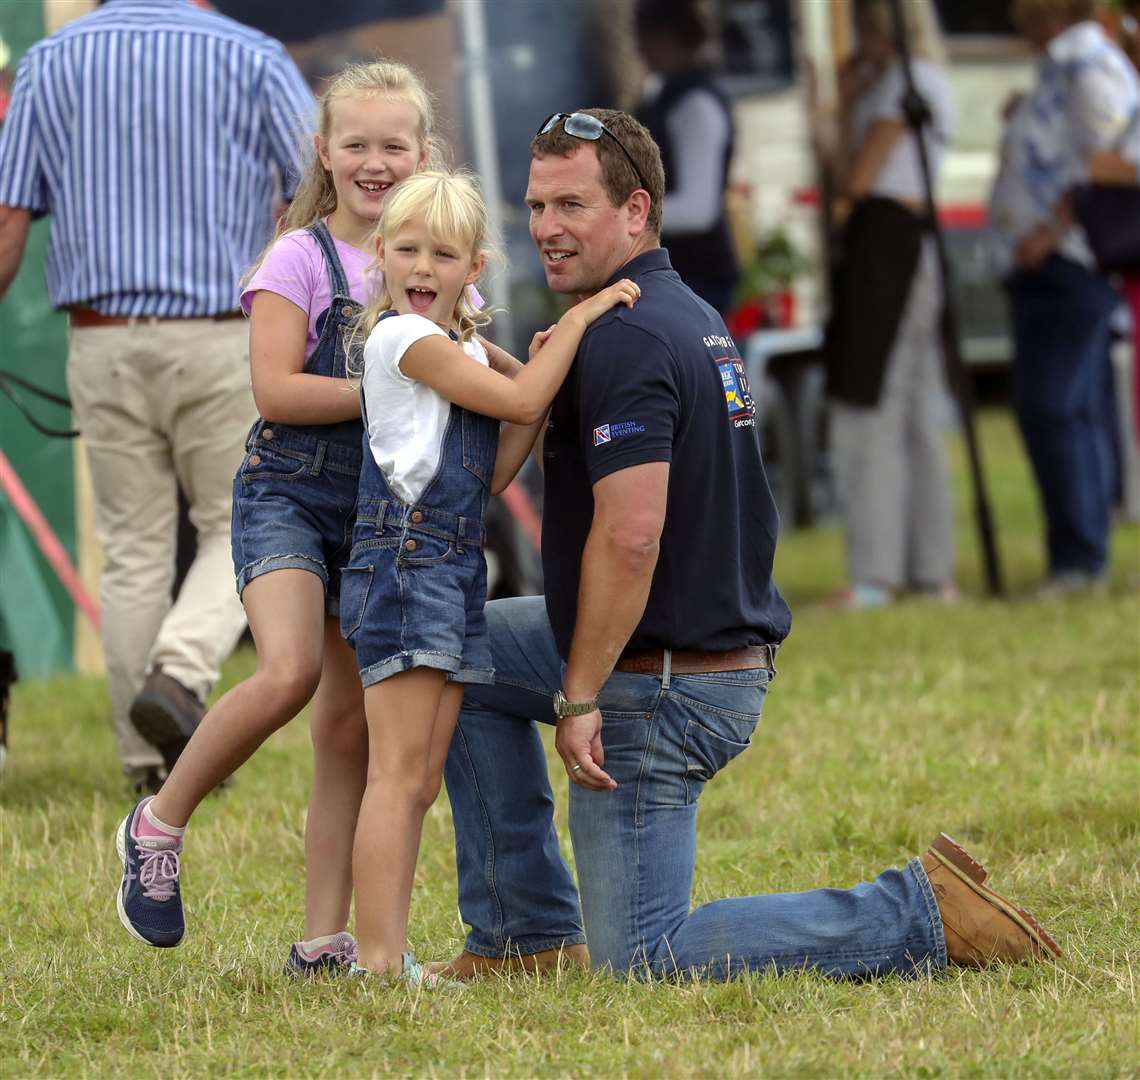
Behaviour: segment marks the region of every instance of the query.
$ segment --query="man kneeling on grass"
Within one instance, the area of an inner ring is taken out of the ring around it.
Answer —
[[[953,964],[974,966],[1061,954],[1034,918],[985,887],[986,871],[944,834],[920,857],[852,889],[722,899],[690,911],[698,800],[706,783],[750,742],[774,668],[774,652],[790,628],[790,611],[771,580],[777,517],[761,461],[753,403],[739,353],[718,314],[683,283],[659,243],[664,180],[660,150],[642,126],[622,112],[590,110],[551,116],[534,139],[527,197],[531,231],[553,291],[582,299],[623,276],[638,282],[642,297],[634,308],[617,307],[590,326],[552,410],[545,438],[544,597],[498,600],[487,607],[496,683],[468,688],[445,772],[455,822],[461,914],[471,929],[463,954],[439,968],[458,978],[511,969],[543,970],[565,960],[596,965],[660,978],[696,972],[719,979],[747,970],[807,968],[835,976],[929,973]],[[571,780],[569,816],[582,900],[559,853],[544,755],[536,724],[557,718],[557,748]]]

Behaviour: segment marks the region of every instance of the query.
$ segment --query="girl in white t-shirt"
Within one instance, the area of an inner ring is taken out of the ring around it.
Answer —
[[[346,333],[369,297],[370,236],[393,186],[427,164],[431,151],[432,107],[419,77],[401,64],[377,62],[351,66],[332,79],[322,97],[315,155],[274,240],[245,286],[241,305],[250,314],[252,386],[261,417],[250,433],[246,455],[234,483],[233,551],[237,584],[257,649],[257,670],[211,707],[157,796],[139,802],[121,824],[117,840],[124,870],[117,903],[121,920],[132,935],[154,946],[176,946],[185,932],[179,880],[183,832],[199,801],[252,755],[264,740],[310,702],[314,768],[306,825],[305,938],[293,945],[284,968],[292,975],[349,970],[356,944],[347,930],[351,898],[351,841],[365,781],[367,742],[362,693],[353,656],[340,635],[338,619],[342,568],[348,557],[363,442],[359,411],[346,371]]]
[[[618,303],[633,305],[640,291],[625,279],[570,309],[553,328],[535,336],[525,368],[492,346],[492,363],[474,331],[489,320],[467,293],[485,265],[488,246],[487,211],[474,181],[462,174],[423,172],[403,182],[387,200],[377,232],[378,262],[384,273],[383,295],[361,316],[360,332],[369,334],[363,351],[362,396],[370,450],[362,462],[356,527],[342,591],[341,627],[358,656],[369,734],[368,781],[357,826],[354,855],[359,971],[381,973],[430,988],[439,984],[408,951],[407,926],[412,883],[424,815],[438,793],[465,682],[492,682],[490,652],[483,612],[486,588],[483,519],[489,496],[505,488],[525,461],[588,324]]]

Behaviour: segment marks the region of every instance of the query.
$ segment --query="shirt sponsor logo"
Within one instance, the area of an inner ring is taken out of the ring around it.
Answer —
[[[594,446],[599,446],[612,440],[635,434],[645,433],[645,425],[635,420],[627,420],[620,422],[602,425],[593,429]]]
[[[734,341],[730,336],[720,335],[707,335],[702,340],[704,345],[709,348],[723,348],[736,349]]]
[[[723,357],[716,361],[723,385],[729,419],[736,428],[755,426],[755,404],[751,394],[743,363],[739,358]]]

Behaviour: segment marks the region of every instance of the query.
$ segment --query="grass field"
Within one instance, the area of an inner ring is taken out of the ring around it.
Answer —
[[[299,932],[302,832],[308,770],[307,732],[300,722],[282,732],[243,770],[235,788],[207,801],[193,825],[184,874],[190,933],[178,950],[151,950],[125,935],[113,910],[119,871],[111,833],[131,801],[117,770],[100,680],[69,677],[15,687],[12,755],[0,791],[0,1076],[629,1076],[860,1076],[1111,1077],[1140,1075],[1137,997],[1140,968],[1138,676],[1140,649],[1138,530],[1117,529],[1110,595],[1049,603],[982,600],[964,487],[959,493],[965,602],[953,609],[912,603],[878,613],[838,614],[820,611],[813,602],[842,582],[842,543],[835,527],[782,539],[777,572],[797,619],[753,746],[703,796],[695,899],[855,883],[919,850],[936,830],[948,830],[988,864],[995,887],[1037,914],[1067,951],[1063,964],[947,974],[934,980],[837,983],[809,975],[748,977],[729,984],[645,985],[579,972],[546,980],[492,979],[456,995],[421,995],[345,982],[294,986],[278,974],[289,943]],[[1035,497],[1018,443],[1004,415],[986,416],[983,437],[1007,576],[1016,598],[1042,570]],[[449,813],[442,799],[429,816],[413,905],[412,936],[421,957],[445,957],[461,947]],[[249,671],[253,656],[242,651],[226,666],[227,685]],[[555,792],[564,813],[566,778],[555,768]]]

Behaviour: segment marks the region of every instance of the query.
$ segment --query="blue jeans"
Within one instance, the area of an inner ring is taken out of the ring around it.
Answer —
[[[1100,575],[1107,564],[1111,504],[1116,484],[1113,402],[1109,356],[1111,315],[1120,298],[1102,276],[1070,260],[1054,255],[1037,270],[1017,272],[1007,280],[1015,343],[1013,396],[1017,415],[1041,495],[1046,524],[1049,573],[1077,572]]]
[[[535,722],[553,722],[551,695],[562,683],[562,668],[541,596],[494,601],[487,608],[495,685],[468,687],[445,773],[455,823],[461,916],[471,929],[465,948],[479,955],[527,954],[587,939],[594,966],[666,977],[696,971],[720,979],[747,970],[811,968],[833,976],[928,973],[946,967],[946,950],[939,909],[919,860],[852,889],[723,899],[689,910],[696,845],[697,803],[706,783],[750,742],[770,677],[763,669],[670,677],[615,672],[602,691],[604,766],[619,784],[616,792],[598,793],[570,786],[570,826],[581,889],[584,936],[573,879],[559,851],[545,757]]]

